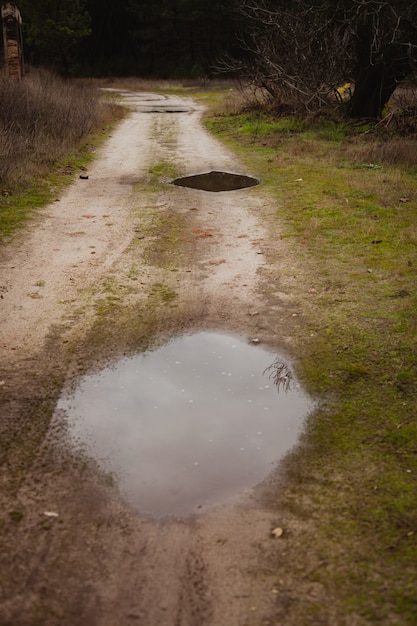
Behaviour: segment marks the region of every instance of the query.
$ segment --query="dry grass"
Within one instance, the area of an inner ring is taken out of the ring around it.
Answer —
[[[356,163],[368,163],[381,164],[393,166],[401,166],[407,168],[412,168],[417,167],[417,138],[411,137],[410,138],[404,137],[395,137],[383,139],[371,139],[365,142],[362,137],[360,142],[350,148],[348,152],[349,158]]]
[[[94,84],[100,87],[109,87],[117,89],[123,89],[135,91],[165,92],[191,90],[189,91],[214,90],[224,90],[236,85],[235,81],[218,79],[209,79],[204,77],[192,79],[174,79],[156,80],[131,76],[129,77],[110,77],[99,79],[94,79]]]
[[[65,81],[49,72],[37,71],[29,74],[23,81],[17,82],[4,77],[0,77],[0,181],[3,188],[14,191],[22,189],[35,177],[47,172],[57,160],[68,154],[90,133],[98,126],[105,109],[99,105],[99,90],[90,82],[81,82]]]

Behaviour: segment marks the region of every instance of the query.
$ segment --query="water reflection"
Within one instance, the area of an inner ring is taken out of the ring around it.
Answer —
[[[61,398],[57,408],[66,411],[71,441],[80,446],[105,469],[116,474],[122,493],[128,502],[139,511],[157,515],[185,515],[224,502],[263,479],[277,461],[296,441],[302,421],[311,407],[310,401],[295,382],[285,386],[286,392],[277,393],[274,364],[281,363],[290,372],[282,359],[276,360],[276,355],[227,335],[206,332],[178,338],[157,350],[122,360],[116,366],[105,369],[98,374],[84,377],[73,395]]]

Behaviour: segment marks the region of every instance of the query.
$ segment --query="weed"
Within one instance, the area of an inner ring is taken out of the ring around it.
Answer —
[[[176,166],[172,163],[168,162],[163,162],[153,166],[149,169],[149,173],[159,178],[168,179],[174,178],[177,174]]]
[[[9,516],[11,520],[12,521],[16,523],[20,522],[23,518],[24,516],[23,512],[16,510],[14,510],[9,512]]]
[[[171,303],[177,296],[177,293],[169,286],[163,283],[156,283],[151,287],[150,294],[150,298],[156,300],[160,300],[162,303],[167,304]]]

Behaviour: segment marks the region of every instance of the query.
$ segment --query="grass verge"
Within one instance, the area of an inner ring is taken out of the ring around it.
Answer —
[[[260,177],[275,205],[269,227],[276,244],[270,252],[270,262],[275,268],[275,281],[290,292],[301,313],[289,323],[302,378],[308,390],[322,401],[309,423],[301,446],[287,458],[286,467],[288,480],[279,502],[270,503],[296,520],[310,520],[315,532],[288,536],[289,559],[284,568],[289,580],[296,570],[323,591],[328,605],[313,597],[292,606],[290,613],[301,624],[417,624],[417,593],[415,585],[417,557],[417,297],[416,286],[417,244],[415,163],[408,167],[391,165],[392,157],[371,162],[365,156],[390,153],[387,143],[363,134],[364,130],[326,122],[303,123],[292,119],[275,119],[262,113],[230,113],[207,118],[208,127],[237,151],[250,172]],[[278,265],[277,254],[285,255],[290,267],[286,274]],[[313,565],[310,572],[303,571],[307,557]],[[379,143],[385,147],[378,153],[374,147]],[[280,569],[271,555],[271,566]],[[402,139],[395,138],[396,151]]]
[[[44,71],[30,73],[23,81],[18,82],[2,77],[0,82],[0,241],[11,235],[35,215],[35,211],[54,199],[73,178],[75,174],[84,168],[92,159],[94,149],[100,143],[113,122],[123,114],[123,109],[114,101],[101,99],[98,89],[90,82],[65,81],[54,75]]]

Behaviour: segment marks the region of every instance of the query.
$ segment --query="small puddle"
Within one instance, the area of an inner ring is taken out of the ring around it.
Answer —
[[[229,191],[243,189],[259,185],[259,180],[253,177],[241,174],[213,170],[213,171],[177,178],[172,181],[172,184],[189,188],[213,192]]]
[[[262,481],[271,471],[281,457],[296,443],[304,419],[312,407],[312,402],[293,379],[288,364],[277,355],[228,335],[210,332],[203,332],[178,338],[158,349],[125,359],[97,374],[83,377],[74,393],[60,399],[57,408],[66,415],[71,446],[75,446],[94,459],[103,470],[113,474],[126,501],[139,512],[158,517],[170,515],[181,516],[197,513],[226,502]]]

